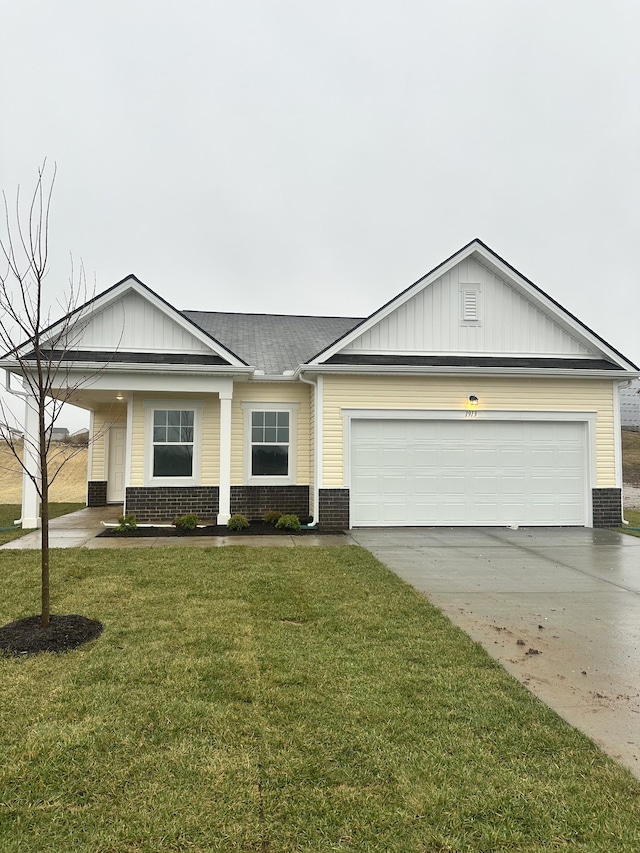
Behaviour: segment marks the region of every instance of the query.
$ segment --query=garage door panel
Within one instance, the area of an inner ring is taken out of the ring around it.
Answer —
[[[502,525],[506,524],[581,525],[586,524],[586,431],[583,424],[572,422],[385,420],[352,421],[351,488],[351,516],[353,525]]]

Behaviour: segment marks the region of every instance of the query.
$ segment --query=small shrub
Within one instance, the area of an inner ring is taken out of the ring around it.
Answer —
[[[178,530],[187,531],[194,530],[198,524],[198,518],[194,513],[189,513],[182,516],[177,516],[172,523]]]
[[[118,525],[116,529],[121,532],[133,530],[137,529],[137,524],[135,514],[131,513],[126,515],[121,516],[117,518]]]
[[[249,527],[249,521],[244,515],[240,514],[235,514],[230,517],[227,523],[227,527],[231,530],[241,530],[245,529]]]
[[[293,515],[282,515],[275,524],[276,528],[281,529],[285,529],[295,531],[299,531],[301,526],[298,516],[291,514]]]
[[[279,520],[282,516],[282,513],[276,510],[272,510],[265,513],[263,517],[263,521],[270,524],[276,525]]]

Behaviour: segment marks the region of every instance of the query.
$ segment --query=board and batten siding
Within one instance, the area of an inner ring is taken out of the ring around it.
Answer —
[[[89,480],[96,481],[102,481],[107,479],[107,456],[106,452],[109,428],[114,424],[126,424],[126,408],[119,406],[109,406],[93,411],[93,434],[91,438],[91,470],[89,474]]]
[[[371,376],[324,376],[323,412],[324,416],[323,488],[340,488],[344,487],[343,409],[383,409],[466,410],[469,394],[475,394],[480,399],[480,410],[509,411],[569,411],[596,412],[596,487],[615,487],[615,460],[613,383],[607,380],[527,378],[494,378]]]
[[[243,402],[288,403],[298,403],[296,460],[297,464],[296,485],[307,485],[311,482],[309,449],[312,438],[310,431],[310,399],[313,389],[307,384],[294,382],[260,383],[246,383],[234,384],[232,411],[231,485],[244,485],[244,460],[245,434]]]
[[[559,354],[579,356],[592,354],[585,346],[545,313],[477,260],[468,258],[418,293],[345,348],[344,352],[449,353],[524,353],[528,355]],[[462,322],[462,293],[468,287],[477,293],[478,322]]]
[[[80,332],[74,332],[74,336],[81,335],[81,349],[110,349],[123,351],[200,352],[212,352],[209,348],[188,331],[136,293],[130,292],[90,318]]]

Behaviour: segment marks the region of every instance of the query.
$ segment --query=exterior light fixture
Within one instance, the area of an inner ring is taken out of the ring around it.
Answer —
[[[468,403],[470,407],[477,407],[479,403],[479,400],[477,396],[472,394],[473,395],[469,395],[468,399]]]
[[[122,394],[120,393],[119,392],[116,396],[116,398],[118,401],[122,401],[124,399]]]

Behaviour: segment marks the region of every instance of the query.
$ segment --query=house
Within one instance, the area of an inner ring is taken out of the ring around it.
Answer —
[[[543,525],[612,526],[621,522],[621,459],[619,386],[640,375],[636,366],[482,242],[474,240],[366,318],[284,316],[176,309],[131,274],[72,314],[74,346],[58,355],[65,361],[64,382],[77,389],[71,402],[90,411],[88,505],[121,503],[142,522],[166,520],[190,511],[223,524],[236,511],[255,519],[272,509],[309,516],[323,528],[394,525]],[[23,496],[23,525],[36,525],[33,495]],[[19,372],[10,353],[2,361],[7,371]]]
[[[69,436],[69,432],[68,428],[64,427],[60,427],[53,426],[51,429],[51,441],[64,441],[68,440]]]

